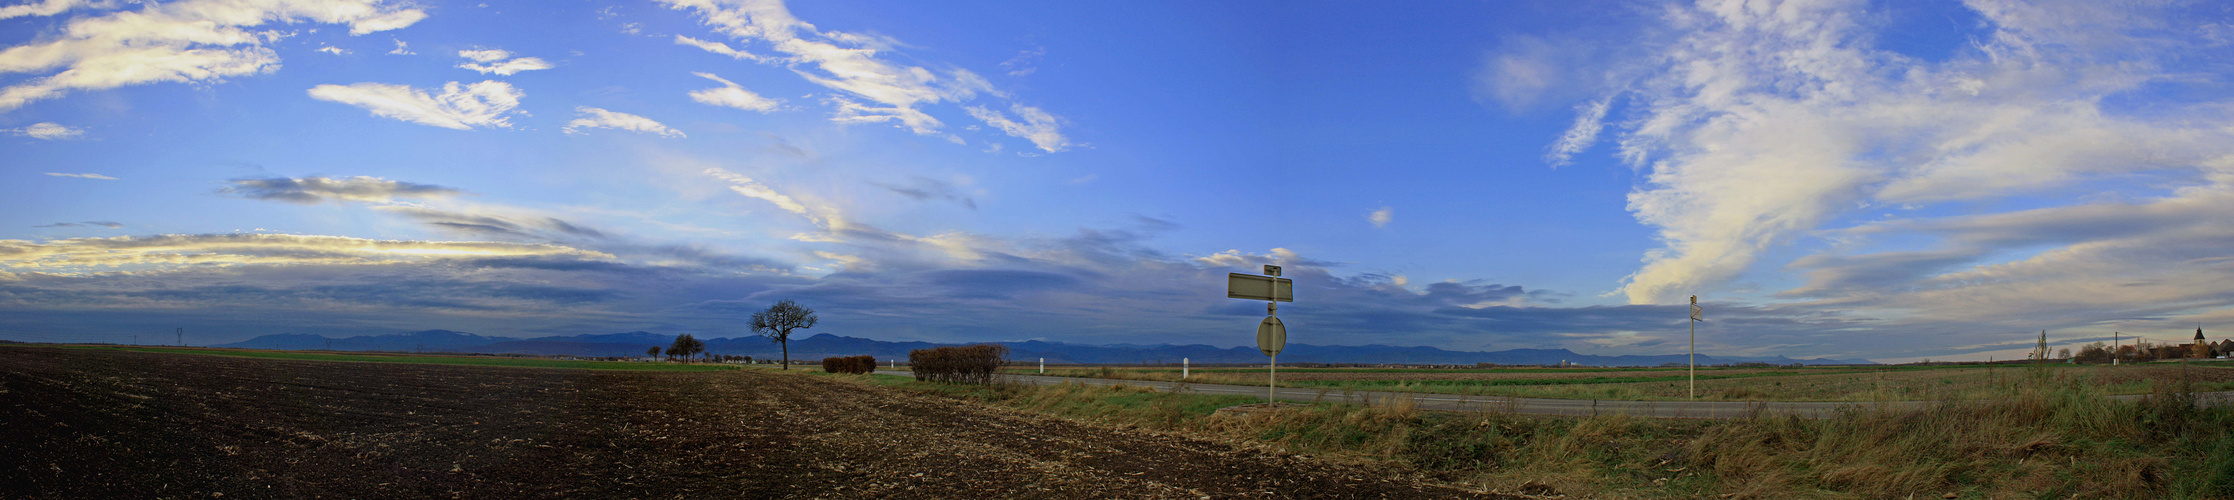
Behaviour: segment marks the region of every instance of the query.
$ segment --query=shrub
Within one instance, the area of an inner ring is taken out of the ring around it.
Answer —
[[[986,384],[991,382],[994,374],[1006,361],[1007,347],[995,344],[979,344],[966,346],[952,346],[912,350],[910,354],[911,370],[917,380],[952,383]]]
[[[822,360],[823,369],[829,373],[867,374],[874,371],[876,367],[876,359],[872,356],[861,356],[837,357],[829,357]]]

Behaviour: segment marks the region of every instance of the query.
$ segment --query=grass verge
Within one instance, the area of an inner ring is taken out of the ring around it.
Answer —
[[[1319,404],[1264,416],[1211,415],[1217,407],[1257,401],[1250,397],[1163,393],[1127,387],[929,384],[891,376],[833,376],[861,382],[1110,424],[1125,424],[1204,437],[1272,445],[1292,452],[1407,466],[1445,481],[1502,491],[1556,492],[1592,498],[1911,498],[2234,498],[2234,409],[2198,406],[2193,391],[2165,387],[2142,402],[2117,402],[2066,374],[2040,369],[2027,374],[2015,391],[1984,400],[1946,400],[1924,409],[1860,408],[1821,420],[1763,416],[1713,421],[1643,419],[1620,416],[1577,418],[1421,411],[1400,403],[1381,406]]]

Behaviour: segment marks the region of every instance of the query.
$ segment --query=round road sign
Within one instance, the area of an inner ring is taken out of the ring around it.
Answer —
[[[1277,317],[1268,316],[1259,323],[1257,331],[1257,342],[1262,352],[1268,356],[1274,356],[1284,349],[1287,337],[1284,325]]]

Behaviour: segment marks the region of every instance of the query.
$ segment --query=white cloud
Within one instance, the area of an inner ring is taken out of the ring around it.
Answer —
[[[582,129],[595,128],[609,128],[644,133],[649,133],[671,138],[683,138],[685,134],[658,122],[641,116],[610,111],[598,108],[584,106],[575,108],[580,116],[567,124],[563,130],[567,134],[580,134]]]
[[[512,54],[504,50],[496,49],[462,50],[457,55],[470,61],[459,64],[458,68],[473,70],[484,74],[511,75],[525,71],[549,69],[555,66],[541,59],[533,57],[512,58]]]
[[[753,179],[718,167],[709,167],[702,173],[730,184],[729,189],[737,194],[769,202],[786,211],[802,216],[818,226],[828,229],[844,228],[844,223],[834,210],[827,207],[810,208],[804,204]]]
[[[33,1],[17,5],[0,6],[0,19],[31,16],[53,16],[80,7],[92,7],[96,3],[88,0],[33,0]]]
[[[737,49],[720,42],[703,40],[681,35],[676,35],[675,40],[677,44],[693,46],[709,52],[727,56],[737,59],[756,61],[767,61],[767,58]]]
[[[693,91],[688,94],[694,101],[704,104],[727,107],[763,113],[771,113],[781,108],[783,100],[764,97],[743,88],[735,83],[710,73],[700,72],[692,72],[695,75],[722,83],[725,87]]]
[[[1629,195],[1629,208],[1638,220],[1656,228],[1664,247],[1651,251],[1622,289],[1632,303],[1667,303],[1735,279],[1752,268],[1765,250],[1819,232],[1862,207],[1905,206],[1922,211],[1952,203],[1977,204],[2085,186],[2101,191],[2166,189],[2163,185],[2118,183],[2115,176],[2173,171],[2173,180],[2216,171],[2211,162],[2234,153],[2234,119],[2206,114],[2160,118],[2109,111],[2115,97],[2151,84],[2182,85],[2178,64],[2208,42],[2178,39],[2194,31],[2163,27],[2187,21],[2150,7],[2077,2],[2048,4],[1973,2],[1991,33],[1944,62],[1923,61],[1876,48],[1861,3],[1832,1],[1771,4],[1715,3],[1665,11],[1674,37],[1650,58],[1655,70],[1627,89],[1632,107],[1617,140],[1622,158],[1646,172],[1646,181]],[[1581,150],[1600,113],[1596,101],[1579,108],[1576,127],[1551,148],[1554,154]],[[1933,253],[1867,261],[1869,265],[1948,266]],[[2074,241],[2050,254],[2078,258],[2099,242]],[[1992,255],[1991,248],[1950,256],[1955,265]],[[2062,261],[2068,269],[2109,270]],[[2226,109],[2223,100],[2203,106]],[[1811,284],[1807,293],[1828,293]]]
[[[834,108],[833,121],[840,123],[890,123],[920,135],[939,136],[958,143],[966,141],[940,132],[943,123],[920,109],[928,104],[969,102],[982,93],[1007,98],[980,75],[961,69],[936,70],[893,63],[878,56],[897,44],[879,36],[820,30],[794,17],[782,2],[775,0],[659,0],[674,9],[696,11],[704,23],[738,40],[764,42],[777,56],[758,56],[724,44],[678,36],[676,42],[736,58],[786,66],[808,81],[844,93],[824,99]],[[1011,119],[979,105],[969,113],[1013,136],[1027,139],[1050,153],[1071,145],[1060,133],[1059,119],[1039,109],[1011,104],[1011,108],[1022,120]]]
[[[510,52],[500,49],[488,49],[484,50],[462,50],[458,53],[459,57],[478,62],[486,63],[499,61],[511,57]]]
[[[373,115],[427,125],[463,130],[479,127],[510,128],[508,116],[524,94],[506,82],[485,81],[468,85],[452,82],[445,84],[441,93],[436,96],[410,86],[365,82],[348,85],[320,85],[307,91],[312,98],[357,106],[371,111]]]
[[[425,17],[425,12],[382,0],[189,0],[147,5],[139,10],[73,18],[54,36],[0,51],[0,74],[26,73],[43,74],[0,89],[0,111],[15,109],[37,100],[57,98],[73,90],[95,90],[158,82],[209,82],[272,71],[278,67],[279,57],[265,46],[272,34],[248,29],[270,22],[307,22],[350,25],[353,35],[406,27]]]
[[[537,256],[565,256],[596,259],[611,259],[612,255],[555,245],[482,242],[448,242],[364,239],[347,237],[273,234],[219,234],[65,239],[37,243],[19,240],[0,240],[0,265],[17,270],[61,274],[76,274],[142,266],[173,268],[185,266],[229,266],[259,264],[381,264],[449,258],[480,258]]]
[[[42,122],[23,127],[8,129],[0,129],[0,131],[19,136],[25,136],[45,140],[73,139],[83,136],[85,130],[48,122]]]
[[[1393,207],[1384,206],[1369,213],[1367,219],[1377,228],[1385,228],[1393,219]]]
[[[331,46],[322,46],[314,51],[337,55],[345,55],[350,53],[350,51],[342,48]]]
[[[102,180],[117,180],[117,178],[94,173],[62,173],[48,172],[43,175],[62,177],[67,177],[91,179]]]
[[[1577,116],[1574,122],[1558,141],[1551,145],[1545,157],[1546,162],[1555,167],[1569,165],[1573,156],[1587,149],[1594,144],[1603,127],[1602,122],[1610,107],[1611,99],[1599,99],[1577,106]]]
[[[408,44],[398,39],[394,39],[396,48],[386,53],[392,55],[416,55],[416,53],[408,49]]]
[[[1025,121],[1019,122],[1011,119],[999,112],[976,106],[965,107],[966,111],[974,117],[1005,132],[1010,136],[1027,139],[1046,152],[1060,152],[1071,146],[1069,140],[1058,132],[1060,119],[1039,109],[1012,103],[1011,110]]]

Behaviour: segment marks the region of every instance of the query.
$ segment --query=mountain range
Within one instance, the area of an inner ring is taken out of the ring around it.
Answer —
[[[529,338],[493,337],[442,329],[398,334],[333,338],[309,334],[266,335],[240,342],[212,346],[256,349],[482,353],[614,357],[643,356],[648,348],[671,345],[675,336],[643,332]],[[1505,365],[1555,365],[1563,362],[1583,366],[1653,366],[1687,362],[1685,354],[1602,356],[1576,353],[1566,349],[1516,349],[1490,352],[1454,351],[1422,346],[1326,346],[1290,343],[1279,355],[1282,363],[1420,364],[1463,365],[1486,363]],[[1179,363],[1183,358],[1197,364],[1262,364],[1267,358],[1254,347],[1220,348],[1204,344],[1176,345],[1088,345],[1035,341],[997,342],[1009,347],[1012,361],[1063,364]],[[790,359],[813,361],[832,356],[872,355],[881,360],[905,359],[910,350],[957,344],[884,341],[823,333],[790,341]],[[777,359],[780,346],[762,337],[700,339],[709,353],[746,355],[759,359]],[[1876,364],[1872,361],[1823,358],[1713,356],[1702,354],[1696,358],[1701,365],[1748,363],[1825,365]]]

